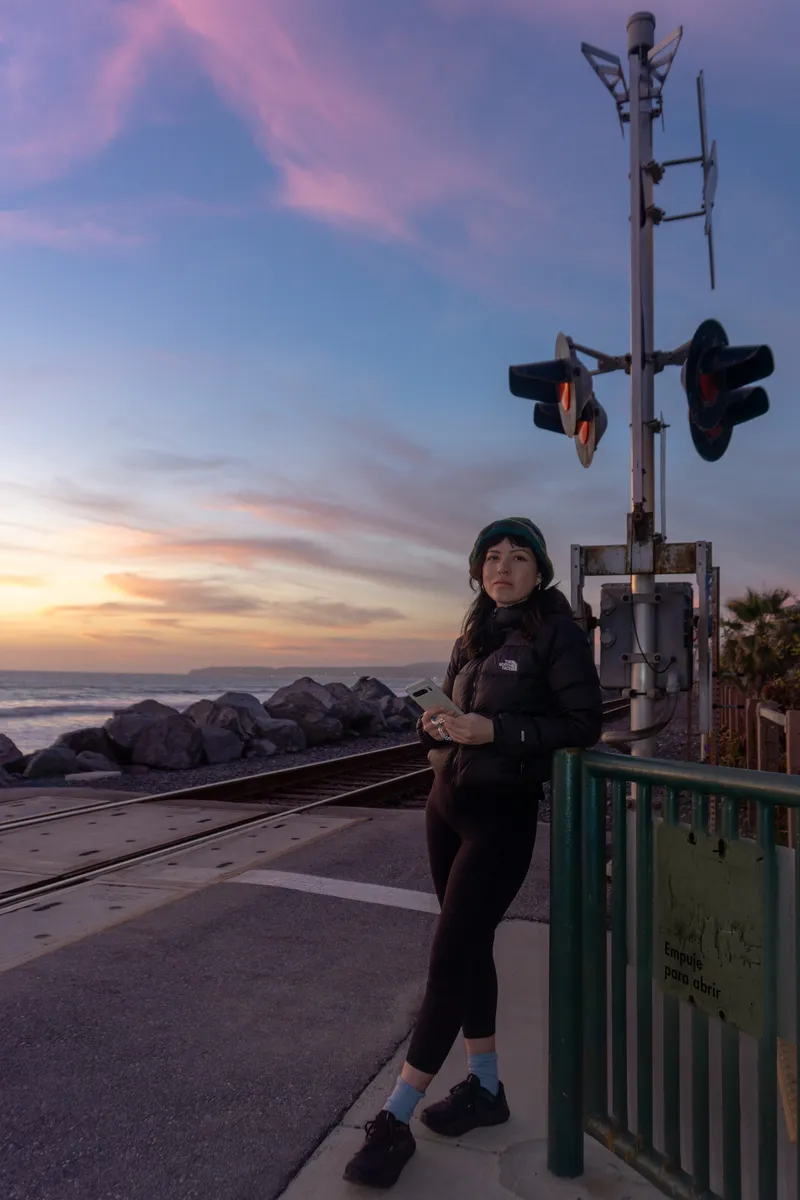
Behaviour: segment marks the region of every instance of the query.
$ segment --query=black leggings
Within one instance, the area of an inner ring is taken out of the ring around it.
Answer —
[[[466,795],[454,792],[446,782],[437,779],[426,804],[426,830],[431,873],[441,909],[431,951],[426,991],[407,1056],[408,1064],[429,1075],[439,1072],[461,1028],[465,1038],[476,1039],[494,1036],[497,1004],[497,978],[493,956],[494,933],[525,879],[533,854],[541,789],[534,786],[523,796]]]

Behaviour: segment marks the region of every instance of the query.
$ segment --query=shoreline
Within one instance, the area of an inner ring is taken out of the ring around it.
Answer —
[[[252,696],[263,705],[267,705],[274,694],[289,684],[299,680],[287,678],[262,679],[258,687],[255,680],[219,679],[201,687],[198,682],[182,691],[177,685],[162,689],[144,685],[126,692],[114,687],[107,696],[76,694],[72,697],[46,695],[34,698],[33,703],[21,698],[5,699],[5,706],[0,705],[0,732],[14,742],[22,755],[32,754],[57,744],[60,737],[86,727],[100,727],[116,715],[145,700],[154,700],[174,708],[181,714],[200,700],[212,700],[226,692],[239,691]],[[406,687],[412,677],[399,677],[385,681],[380,676],[366,676],[383,684],[400,700],[406,699]],[[314,681],[322,686],[343,681],[351,691],[356,678],[348,682],[320,674]],[[121,680],[122,675],[108,676],[112,679]],[[144,680],[156,678],[142,676]]]

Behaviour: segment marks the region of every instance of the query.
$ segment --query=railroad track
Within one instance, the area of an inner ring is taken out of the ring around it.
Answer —
[[[324,761],[151,795],[136,796],[113,801],[98,801],[45,813],[19,817],[0,823],[0,835],[15,829],[44,824],[63,819],[121,809],[146,803],[185,801],[230,803],[291,804],[321,800],[331,801],[339,791],[349,792],[359,790],[366,801],[374,791],[375,799],[383,799],[385,786],[391,792],[392,784],[398,776],[395,767],[407,764],[425,770],[426,757],[419,743],[413,743]]]
[[[124,800],[87,805],[9,822],[0,827],[0,833],[90,814],[121,810],[137,805],[181,801],[257,802],[278,810],[233,820],[208,831],[192,833],[153,846],[109,857],[92,865],[78,867],[51,877],[0,891],[0,913],[122,868],[166,857],[180,850],[197,848],[239,831],[268,827],[273,822],[331,804],[362,806],[384,801],[424,786],[432,774],[420,744],[415,743],[222,782],[150,796],[132,797]]]
[[[417,741],[403,745],[170,792],[75,806],[53,812],[16,818],[0,824],[0,835],[27,828],[105,812],[119,812],[138,805],[186,801],[268,805],[273,811],[236,819],[207,831],[187,834],[152,847],[119,854],[88,866],[77,867],[49,878],[0,891],[0,913],[124,867],[158,859],[185,849],[193,849],[240,831],[263,828],[283,818],[308,812],[325,805],[370,805],[384,803],[428,786],[432,773],[422,748]],[[612,701],[604,704],[604,723],[629,710],[629,701]]]

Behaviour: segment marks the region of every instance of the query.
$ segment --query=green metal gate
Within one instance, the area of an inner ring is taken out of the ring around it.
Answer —
[[[554,1175],[570,1178],[583,1173],[583,1133],[590,1133],[669,1196],[720,1200],[710,1181],[710,1132],[709,1001],[690,992],[691,1167],[688,1171],[681,1154],[681,999],[664,991],[657,1034],[663,1045],[657,1097],[654,1076],[654,1033],[655,845],[677,838],[661,825],[684,831],[686,843],[698,851],[711,844],[720,858],[743,856],[756,864],[759,912],[763,915],[763,938],[757,953],[758,1004],[750,1005],[758,1020],[757,1067],[758,1105],[757,1200],[776,1200],[778,1193],[778,867],[775,833],[775,807],[800,808],[800,777],[573,750],[555,755],[551,827],[550,1010],[548,1167]],[[739,1029],[722,1009],[715,1014],[720,1026],[722,1198],[740,1200],[742,1193],[742,1119]],[[800,1030],[798,1011],[800,960],[797,913],[800,891],[800,845],[795,848],[792,908],[779,916],[793,926],[796,950],[792,1002],[796,1030]],[[756,838],[740,840],[740,812],[755,801],[757,812]],[[722,826],[708,839],[710,798],[721,800]],[[612,868],[609,906],[606,872],[606,828],[610,815]],[[629,1074],[636,1091],[635,1121],[629,1114]],[[654,1137],[654,1097],[662,1114],[660,1137]],[[628,1065],[629,1023],[635,1030],[635,1057]],[[634,812],[628,809],[627,783],[636,784]],[[714,869],[686,878],[687,892]],[[658,951],[678,956],[669,943],[659,941]],[[709,995],[721,993],[704,982],[696,985]],[[653,815],[655,798],[662,800],[659,820]],[[740,1003],[741,997],[733,987],[730,1001]],[[629,974],[634,974],[633,993],[629,999]]]

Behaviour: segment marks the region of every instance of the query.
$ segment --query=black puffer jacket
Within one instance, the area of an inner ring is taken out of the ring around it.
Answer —
[[[592,747],[600,738],[602,703],[599,680],[588,638],[572,617],[571,607],[563,594],[552,588],[542,595],[543,622],[532,642],[519,633],[521,613],[519,605],[495,610],[488,654],[468,660],[460,637],[455,643],[442,689],[465,713],[474,712],[493,720],[494,741],[480,746],[445,744],[428,736],[418,721],[418,732],[436,776],[443,775],[456,788],[516,791],[530,783],[538,784],[550,778],[553,752],[561,747]]]

